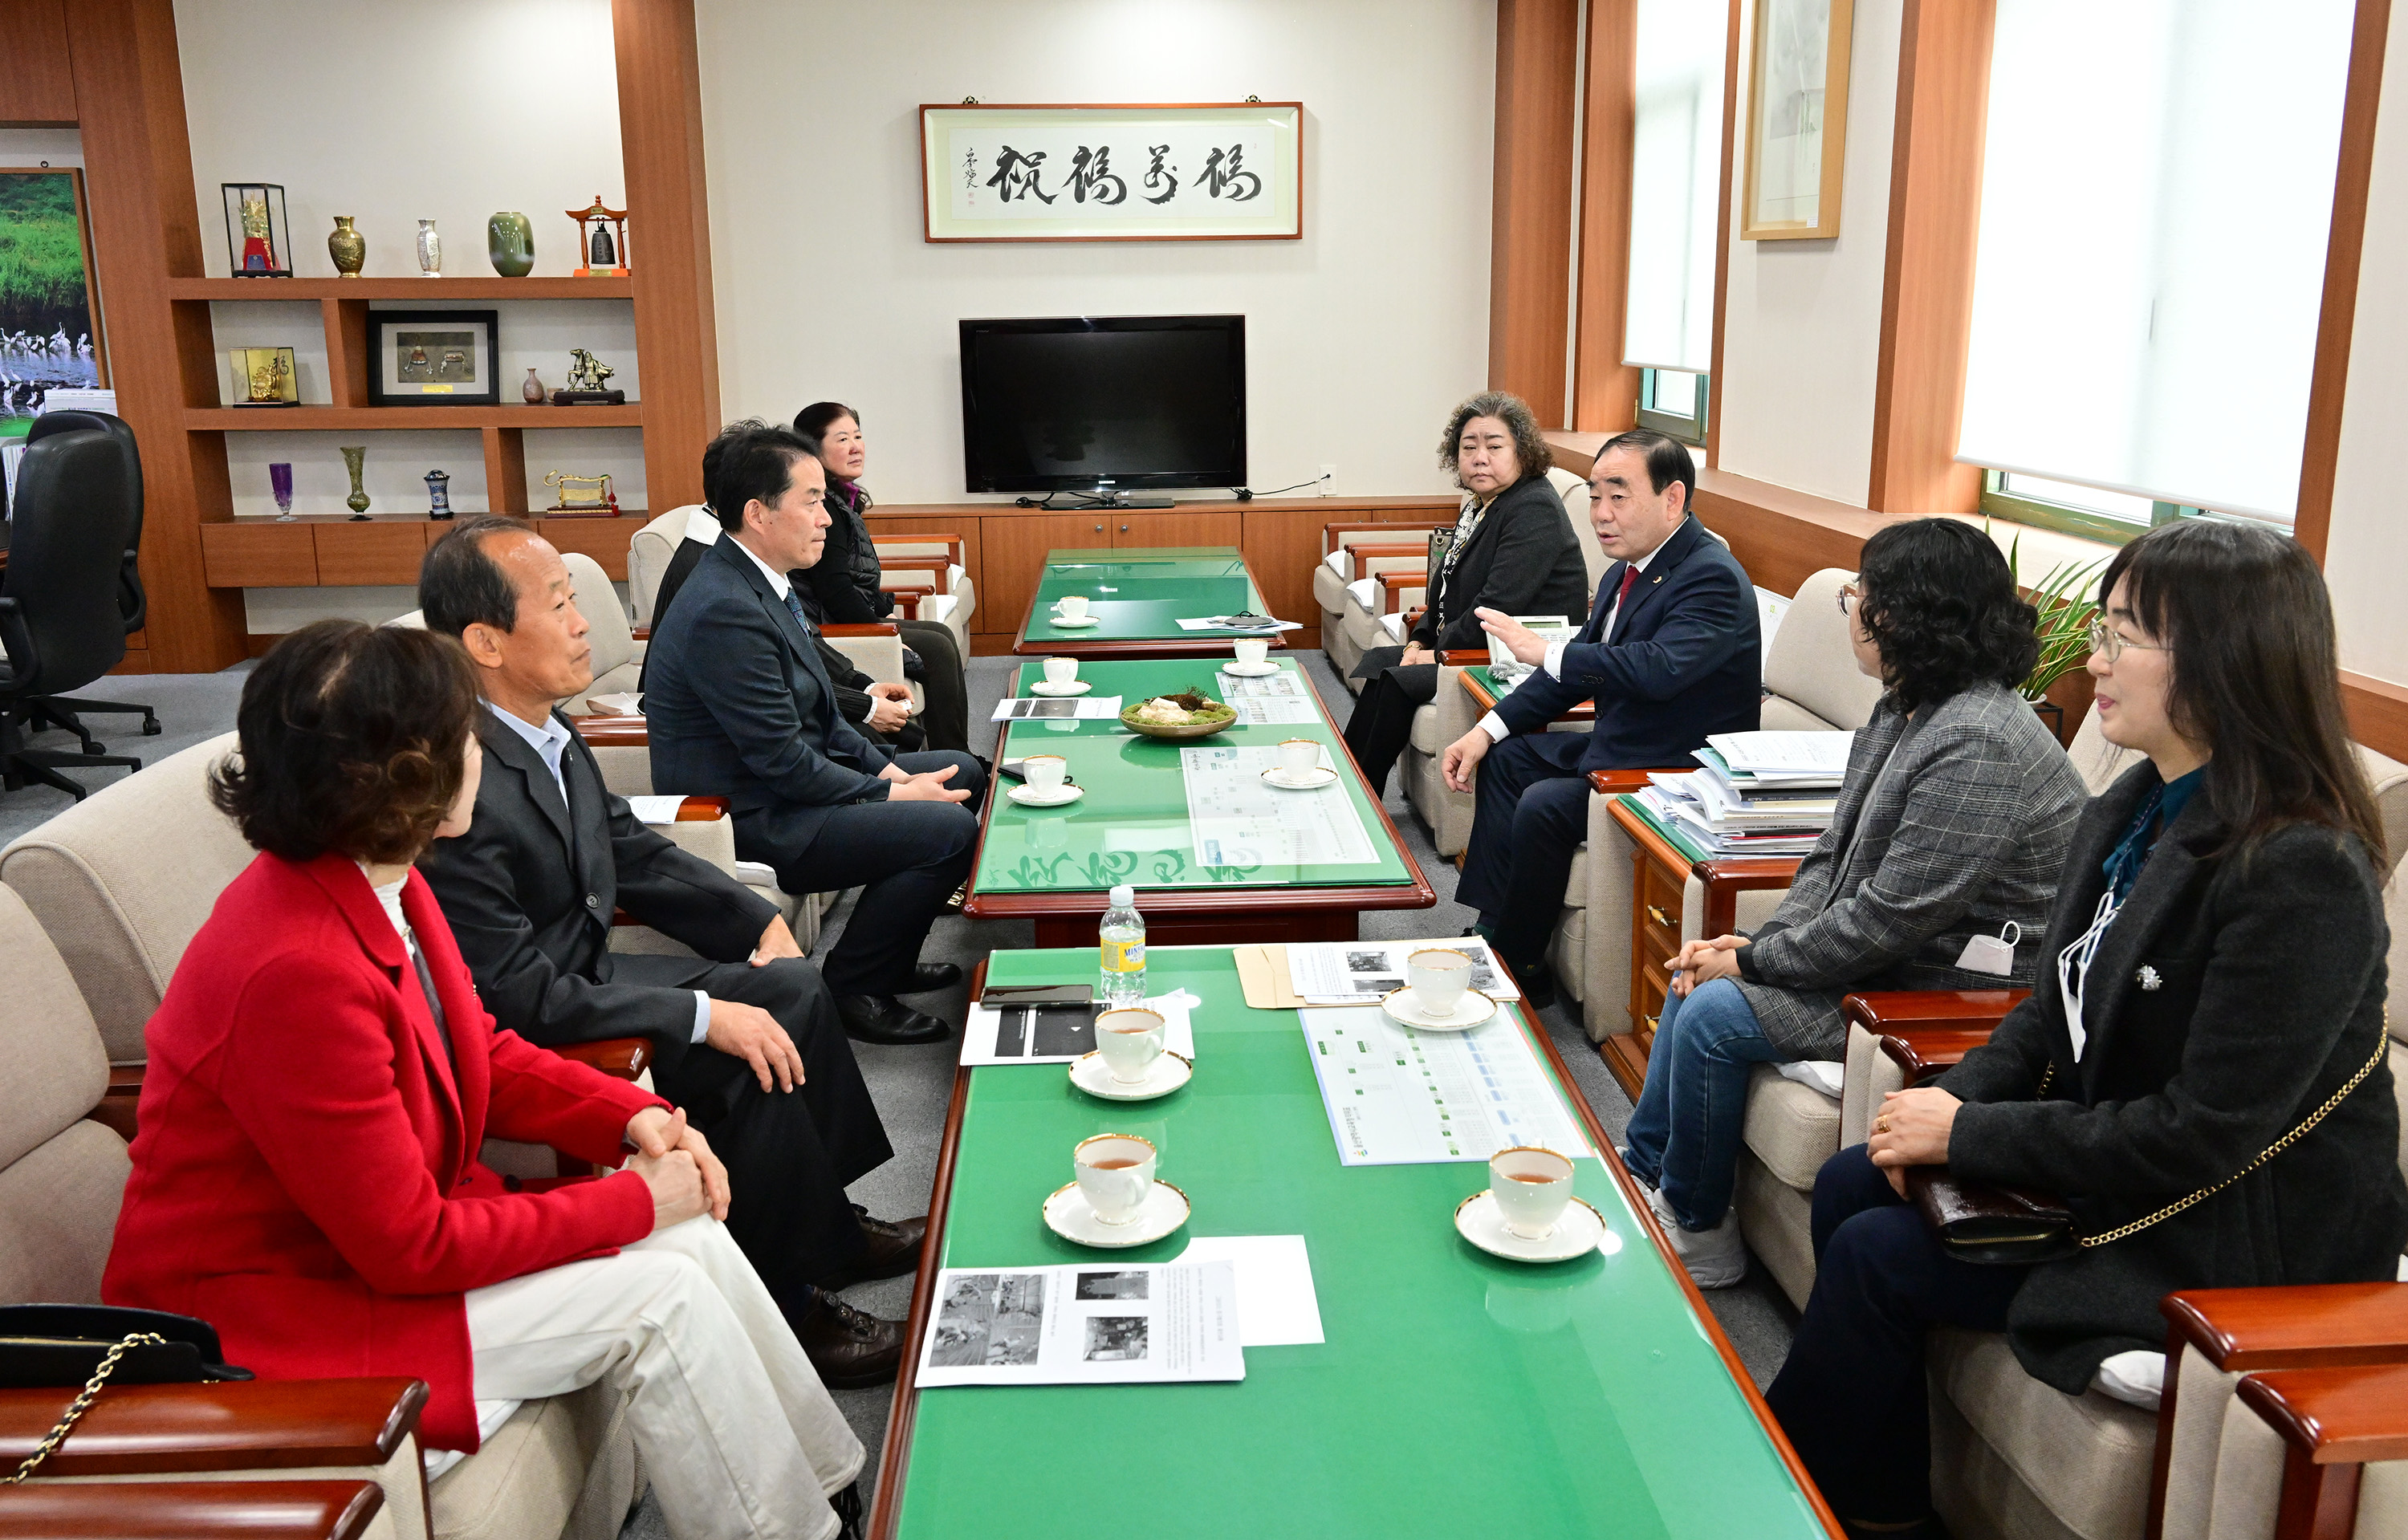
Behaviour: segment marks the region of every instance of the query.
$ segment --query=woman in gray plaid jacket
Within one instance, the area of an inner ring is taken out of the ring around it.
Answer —
[[[1931,518],[1886,527],[1865,543],[1858,579],[1841,592],[1859,667],[1887,690],[1855,741],[1833,818],[1770,920],[1755,934],[1693,941],[1682,950],[1651,1049],[1648,1077],[1628,1127],[1627,1162],[1698,1285],[1723,1288],[1743,1277],[1747,1258],[1731,1205],[1749,1076],[1755,1063],[1840,1059],[1845,1048],[1840,1000],[1852,991],[2029,988],[2067,847],[2086,796],[2067,755],[2016,689],[2036,662],[2035,618],[2001,553],[1977,527]]]

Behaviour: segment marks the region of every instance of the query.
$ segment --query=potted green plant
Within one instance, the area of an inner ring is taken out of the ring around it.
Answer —
[[[2047,691],[2062,677],[2086,663],[2089,651],[2088,632],[2099,610],[2093,589],[2107,562],[2103,559],[2086,563],[2069,562],[2051,569],[2028,592],[2038,612],[2034,631],[2040,647],[2037,663],[2019,689],[2021,693],[2048,722],[2061,742],[2064,738],[2061,708],[2044,699]],[[2020,532],[2010,544],[2010,567],[2019,572]]]

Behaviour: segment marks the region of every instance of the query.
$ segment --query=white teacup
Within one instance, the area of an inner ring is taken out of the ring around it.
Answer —
[[[1023,771],[1026,784],[1032,791],[1044,794],[1058,793],[1067,779],[1067,761],[1059,755],[1031,755],[1023,760]]]
[[[1078,659],[1071,657],[1048,657],[1042,661],[1045,681],[1055,686],[1069,684],[1076,680],[1078,672]]]
[[[1095,1022],[1097,1049],[1115,1082],[1128,1086],[1143,1081],[1165,1048],[1166,1019],[1154,1009],[1129,1007],[1102,1012]]]
[[[1150,1142],[1136,1135],[1106,1134],[1082,1140],[1074,1148],[1074,1171],[1077,1184],[1099,1220],[1108,1225],[1126,1224],[1135,1219],[1150,1194],[1157,1164],[1157,1152]]]
[[[1242,638],[1234,641],[1233,646],[1236,663],[1248,668],[1258,668],[1268,661],[1268,640],[1261,638]]]
[[[1472,960],[1461,951],[1440,948],[1427,948],[1410,952],[1406,963],[1406,977],[1418,1006],[1433,1017],[1445,1018],[1454,1015],[1469,983],[1472,971]]]
[[[1062,619],[1076,620],[1084,619],[1088,613],[1089,601],[1084,595],[1064,595],[1056,601],[1056,609]]]
[[[1501,1150],[1490,1158],[1491,1193],[1510,1233],[1526,1240],[1542,1240],[1552,1234],[1572,1194],[1573,1163],[1564,1156],[1540,1147],[1515,1147]]]
[[[1314,739],[1292,738],[1281,742],[1276,748],[1277,768],[1282,778],[1294,782],[1303,781],[1311,777],[1319,764],[1321,745]]]

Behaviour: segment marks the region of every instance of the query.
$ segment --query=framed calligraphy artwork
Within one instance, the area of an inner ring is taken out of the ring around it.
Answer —
[[[1301,237],[1301,104],[1294,103],[1159,105],[924,105],[921,109],[925,241],[1295,239]]]

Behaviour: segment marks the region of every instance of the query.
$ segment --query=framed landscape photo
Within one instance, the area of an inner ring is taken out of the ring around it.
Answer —
[[[1252,102],[1233,104],[922,106],[924,239],[931,242],[1245,239],[1301,239],[1301,104]]]
[[[50,389],[107,390],[109,381],[98,299],[93,278],[90,234],[81,170],[72,168],[0,168],[0,440],[22,437]]]
[[[1829,238],[1839,235],[1853,0],[1757,0],[1751,41],[1742,230],[1743,239]]]
[[[368,400],[374,406],[494,406],[500,403],[496,364],[496,312],[493,310],[417,311],[373,310],[368,313],[369,343]]]

